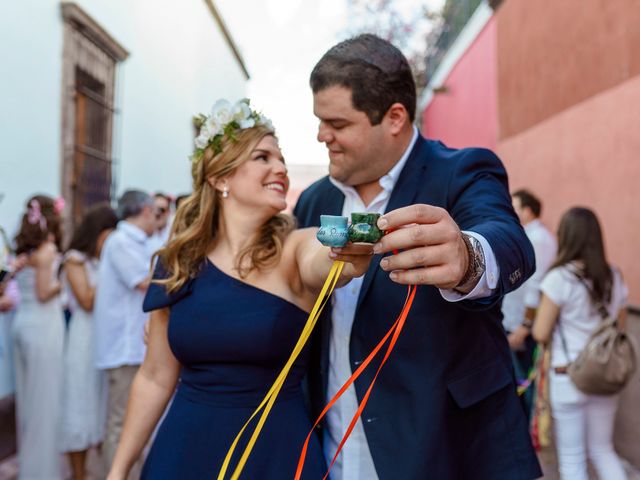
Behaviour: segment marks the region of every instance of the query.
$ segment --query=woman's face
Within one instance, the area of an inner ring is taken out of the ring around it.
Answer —
[[[271,215],[286,209],[286,196],[289,186],[289,180],[283,157],[275,137],[267,135],[259,142],[251,153],[249,159],[237,168],[234,173],[225,180],[228,188],[228,197],[222,200],[226,202],[234,202],[242,206],[260,209],[269,209]]]

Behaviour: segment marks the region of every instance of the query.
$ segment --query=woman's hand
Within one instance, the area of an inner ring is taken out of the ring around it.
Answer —
[[[346,262],[342,272],[342,276],[349,278],[356,278],[366,274],[373,256],[373,244],[363,243],[350,243],[343,247],[332,247],[328,256],[333,260]]]

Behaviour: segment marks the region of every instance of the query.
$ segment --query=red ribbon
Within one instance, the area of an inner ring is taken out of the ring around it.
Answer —
[[[311,429],[304,443],[299,459],[295,477],[295,480],[300,480],[306,457],[309,442],[315,428],[330,409],[342,395],[355,381],[374,358],[390,337],[391,338],[385,354],[360,404],[353,417],[349,426],[342,439],[323,479],[326,480],[330,471],[343,447],[353,430],[367,403],[373,387],[382,368],[386,362],[395,345],[405,323],[407,317],[412,305],[416,292],[416,285],[409,285],[407,295],[402,311],[394,323],[386,334],[360,366],[350,377],[325,407]]]

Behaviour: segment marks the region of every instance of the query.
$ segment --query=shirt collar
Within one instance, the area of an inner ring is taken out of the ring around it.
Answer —
[[[411,140],[403,154],[395,165],[390,169],[388,173],[383,176],[379,179],[379,183],[385,192],[390,193],[393,189],[404,167],[417,140],[419,133],[417,127],[413,126],[413,135]],[[355,193],[355,188],[345,184],[329,176],[329,179],[333,185],[346,195]]]
[[[143,243],[148,240],[148,236],[144,230],[137,226],[125,220],[122,220],[117,225],[117,229],[122,231],[136,242]]]
[[[541,221],[537,218],[527,223],[524,227],[525,232],[528,232],[534,230],[540,226],[541,225]]]

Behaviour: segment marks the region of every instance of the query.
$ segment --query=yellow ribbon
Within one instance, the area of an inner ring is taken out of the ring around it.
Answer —
[[[216,480],[224,480],[227,471],[234,451],[245,430],[258,413],[263,410],[252,435],[236,467],[231,476],[231,480],[237,480],[244,467],[279,393],[290,370],[310,336],[321,313],[336,285],[345,263],[341,261],[334,261],[326,280],[291,355],[272,386],[260,404],[238,433],[226,455],[220,471]]]

